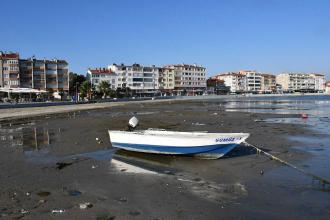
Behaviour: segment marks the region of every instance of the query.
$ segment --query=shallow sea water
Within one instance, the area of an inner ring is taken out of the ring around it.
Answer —
[[[305,170],[330,180],[330,101],[330,95],[318,96],[276,97],[271,97],[249,98],[242,100],[232,100],[224,104],[226,111],[233,112],[267,113],[282,115],[295,114],[307,114],[308,118],[295,117],[289,118],[285,117],[271,118],[262,121],[267,123],[290,124],[296,124],[305,126],[318,135],[316,136],[292,136],[286,137],[298,143],[293,147],[310,153],[314,156],[301,164],[296,164]]]

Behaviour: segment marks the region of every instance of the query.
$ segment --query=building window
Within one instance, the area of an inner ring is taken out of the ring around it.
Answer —
[[[18,81],[10,81],[10,85],[18,85]]]

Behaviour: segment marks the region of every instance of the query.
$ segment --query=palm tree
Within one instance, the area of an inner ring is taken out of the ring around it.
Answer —
[[[89,96],[91,94],[92,86],[90,82],[88,81],[84,81],[80,87],[80,96],[83,97]]]
[[[101,81],[99,85],[98,86],[99,91],[104,95],[101,97],[105,97],[109,95],[111,90],[110,88],[110,84],[106,81]]]

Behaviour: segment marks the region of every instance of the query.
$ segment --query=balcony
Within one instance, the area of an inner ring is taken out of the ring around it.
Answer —
[[[34,77],[33,80],[36,81],[44,82],[46,80],[43,78],[38,77],[40,78],[38,78]]]
[[[57,81],[60,83],[61,82],[67,83],[69,81],[66,79],[60,78],[59,77]]]
[[[154,71],[153,68],[145,67],[143,68],[143,72],[153,72]]]
[[[47,71],[48,70],[56,70],[57,69],[57,65],[55,64],[46,64]]]
[[[46,70],[46,74],[49,75],[56,75],[57,73],[57,71],[55,70]]]
[[[68,65],[67,64],[59,63],[57,65],[58,70],[59,69],[67,69],[68,67]]]
[[[58,88],[57,84],[48,84],[47,83],[46,88],[50,88],[55,89],[53,88]]]
[[[54,82],[52,81],[57,82],[57,79],[54,77],[46,77],[47,84],[49,82]]]
[[[35,75],[44,75],[44,71],[36,70],[34,70],[33,73]]]
[[[143,76],[146,77],[152,77],[150,78],[154,77],[154,74],[152,73],[144,73]]]

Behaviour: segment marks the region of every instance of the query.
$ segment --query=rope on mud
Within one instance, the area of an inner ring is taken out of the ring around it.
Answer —
[[[251,147],[255,149],[256,149],[257,153],[260,154],[262,154],[261,153],[265,155],[271,159],[281,163],[298,171],[319,181],[323,185],[330,184],[330,180],[328,180],[319,176],[316,175],[308,172],[294,165],[267,152],[261,149],[256,146],[246,142],[243,142],[244,145]]]

